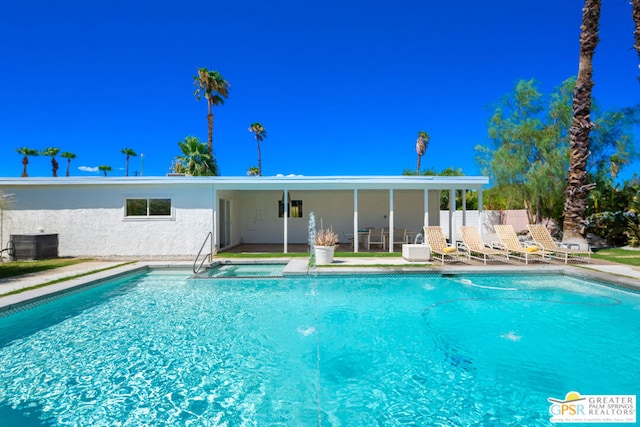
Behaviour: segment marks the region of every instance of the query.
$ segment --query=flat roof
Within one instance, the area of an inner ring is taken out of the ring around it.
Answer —
[[[55,177],[0,178],[0,187],[27,186],[61,186],[100,185],[147,185],[162,184],[209,185],[218,189],[230,190],[307,189],[436,189],[442,190],[453,189],[463,189],[478,190],[489,183],[489,178],[484,176],[330,176],[298,176],[300,175],[258,177],[244,176],[234,177],[220,176],[212,177],[178,176],[165,176],[105,177]]]

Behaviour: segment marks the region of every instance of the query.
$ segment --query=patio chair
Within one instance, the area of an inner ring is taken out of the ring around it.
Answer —
[[[342,229],[342,234],[343,240],[349,242],[352,248],[353,246],[354,248],[354,235],[351,233],[346,233],[344,229]]]
[[[510,256],[523,260],[528,264],[530,260],[535,261],[549,262],[550,258],[542,247],[538,247],[537,245],[523,246],[519,240],[512,225],[493,225],[500,242],[494,243],[494,247],[498,247],[507,251]]]
[[[442,264],[446,262],[464,261],[465,259],[469,259],[469,252],[468,252],[462,248],[448,245],[448,244],[440,226],[426,226],[423,228],[424,232],[425,242],[431,249],[432,257],[439,258]]]
[[[551,257],[564,260],[565,264],[568,264],[569,260],[590,262],[591,249],[588,246],[586,250],[583,250],[578,247],[577,249],[554,240],[545,224],[529,224],[528,226],[531,237],[535,243],[549,253]]]
[[[370,229],[369,231],[367,245],[367,249],[370,250],[372,245],[378,245],[382,247],[382,250],[385,250],[386,245],[384,236],[383,229]]]
[[[394,228],[393,231],[393,246],[397,245],[401,245],[407,243],[406,238],[406,229]]]
[[[481,260],[486,265],[488,261],[492,261],[509,262],[509,255],[508,251],[490,247],[490,245],[482,240],[477,227],[473,226],[460,226],[459,228],[464,247],[468,250],[470,258]]]

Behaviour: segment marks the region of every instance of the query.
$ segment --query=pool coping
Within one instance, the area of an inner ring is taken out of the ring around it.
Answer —
[[[510,265],[473,266],[469,265],[433,265],[429,266],[405,264],[378,266],[348,265],[310,268],[307,259],[295,258],[277,258],[266,260],[262,259],[250,260],[252,259],[237,260],[238,263],[287,263],[283,271],[283,277],[298,277],[311,275],[324,276],[331,275],[376,274],[423,274],[427,275],[462,274],[532,274],[561,274],[582,279],[595,281],[613,285],[634,292],[640,292],[640,281],[636,278],[625,276],[625,269],[616,269],[617,265],[553,265],[545,264],[516,266]],[[0,308],[2,312],[88,286],[96,285],[103,281],[110,280],[128,275],[145,273],[151,270],[175,269],[192,271],[192,263],[176,261],[141,261],[117,266],[107,270],[99,271],[38,288],[0,297]]]

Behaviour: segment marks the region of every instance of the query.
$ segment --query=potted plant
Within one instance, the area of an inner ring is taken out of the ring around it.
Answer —
[[[314,245],[316,265],[329,264],[333,262],[335,248],[338,244],[339,239],[337,234],[333,232],[331,228],[327,229],[321,229],[317,232]]]

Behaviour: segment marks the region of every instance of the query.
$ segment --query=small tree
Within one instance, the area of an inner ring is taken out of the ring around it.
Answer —
[[[201,143],[197,137],[189,136],[177,143],[183,155],[175,158],[179,162],[181,166],[174,166],[174,170],[180,170],[180,173],[186,173],[195,176],[213,176],[218,175],[217,166],[209,154],[206,143]]]
[[[266,131],[263,125],[258,122],[254,122],[256,123],[252,123],[248,130],[255,134],[255,138],[257,142],[258,164],[258,171],[257,175],[262,177],[261,161],[261,157],[260,142],[264,140],[267,136]]]
[[[23,163],[23,171],[21,176],[24,177],[28,177],[27,168],[27,166],[29,162],[28,157],[31,156],[37,156],[38,154],[38,150],[29,148],[27,147],[20,147],[22,148],[17,148],[16,151],[23,156],[22,165]]]
[[[253,166],[252,166],[246,171],[247,176],[259,176],[259,170],[257,167]]]
[[[136,152],[130,148],[125,148],[121,150],[122,154],[125,154],[126,156],[126,176],[128,176],[130,156],[137,156]]]
[[[105,165],[100,165],[102,166],[98,166],[98,169],[103,172],[105,177],[107,176],[107,172],[111,172],[112,171],[112,167]]]
[[[52,159],[51,164],[52,162],[52,176],[57,178],[58,163],[55,158],[55,156],[59,153],[60,149],[54,147],[50,147],[43,150],[39,153],[44,156],[50,156]]]
[[[70,176],[70,166],[71,160],[76,158],[76,156],[74,153],[68,152],[63,152],[59,155],[62,157],[67,159],[66,175],[67,177]]]

